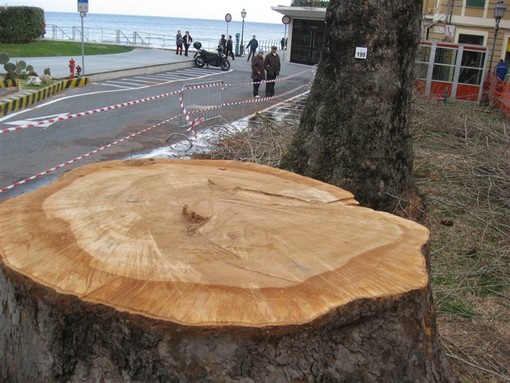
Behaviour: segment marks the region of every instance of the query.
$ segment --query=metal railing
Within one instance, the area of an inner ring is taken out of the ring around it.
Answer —
[[[85,27],[83,33],[85,42],[96,43],[100,43],[139,47],[147,47],[167,49],[176,49],[175,36],[153,33],[135,31],[131,33],[125,33],[119,29],[97,28]],[[81,41],[81,28],[76,26],[70,27],[63,27],[53,24],[47,24],[45,38],[56,40],[62,40]],[[218,45],[218,39],[199,38],[195,38],[194,41],[200,41],[205,50],[215,51]],[[268,52],[273,45],[281,49],[281,40],[261,40],[258,47]]]
[[[51,24],[46,26],[46,31],[45,35],[48,34],[48,28],[51,32],[51,38],[54,39],[59,39],[63,40],[65,39],[72,40],[72,38],[61,28],[57,25]]]

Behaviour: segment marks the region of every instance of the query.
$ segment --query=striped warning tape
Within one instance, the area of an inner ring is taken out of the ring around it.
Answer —
[[[182,90],[179,90],[141,99],[91,110],[68,115],[54,119],[52,119],[19,125],[14,127],[5,128],[0,130],[0,134],[8,133],[49,124],[57,122],[94,114],[109,111],[150,101],[174,95],[179,95]],[[244,86],[253,83],[242,83],[224,84],[220,82],[193,86],[195,85],[190,85],[186,86],[186,89],[194,90],[204,88],[219,86],[229,87],[238,86]],[[282,82],[305,73],[309,72],[309,69],[290,76],[275,80],[263,81],[260,83],[275,82]]]
[[[14,188],[22,185],[58,170],[63,168],[69,165],[89,157],[104,150],[121,143],[127,140],[144,133],[169,122],[179,117],[179,115],[177,115],[146,128],[140,131],[131,134],[127,136],[106,145],[84,154],[53,167],[42,172],[36,174],[32,176],[16,182],[8,186],[0,188],[0,193],[6,192]]]
[[[146,102],[166,97],[173,95],[179,94],[180,91],[174,91],[146,98],[135,100],[123,103],[95,109],[83,112],[76,113],[53,119],[24,124],[0,130],[0,134],[7,133],[48,124],[71,119],[103,112],[113,110]]]
[[[184,104],[183,98],[183,94],[182,90],[179,94],[178,98],[182,113],[183,114],[185,118],[187,123],[189,124],[191,128],[189,129],[192,129],[201,122],[205,119],[202,117],[197,118],[192,120],[190,117],[190,113],[187,110]]]

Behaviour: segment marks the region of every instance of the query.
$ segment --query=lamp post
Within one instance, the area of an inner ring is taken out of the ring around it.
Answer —
[[[243,39],[244,35],[244,20],[247,14],[247,13],[243,7],[243,10],[241,11],[242,23],[241,41],[241,47],[240,52],[241,56],[243,56],[244,50],[244,43]]]
[[[492,49],[490,59],[489,67],[488,69],[490,74],[492,73],[492,69],[494,53],[496,42],[497,35],[498,33],[500,20],[502,19],[504,15],[506,10],[506,6],[504,5],[503,1],[498,1],[493,10],[494,11],[495,25],[495,29]]]

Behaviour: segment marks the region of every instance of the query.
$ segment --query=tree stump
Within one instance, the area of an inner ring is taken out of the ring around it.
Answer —
[[[0,204],[0,377],[1,381],[130,382],[436,382],[445,381],[443,358],[437,345],[424,250],[428,240],[429,230],[413,222],[358,206],[351,193],[321,182],[277,169],[252,164],[227,161],[172,160],[153,159],[104,162],[75,169],[52,184]]]

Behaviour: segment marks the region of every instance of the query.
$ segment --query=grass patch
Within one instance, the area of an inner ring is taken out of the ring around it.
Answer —
[[[476,314],[472,308],[468,306],[465,302],[459,300],[449,299],[439,304],[438,308],[441,312],[461,316],[465,318],[473,318]]]
[[[506,284],[507,283],[502,276],[498,275],[494,275],[493,273],[484,273],[480,275],[478,283],[480,287],[478,293],[482,298],[487,296],[504,292]]]
[[[74,56],[81,55],[81,43],[79,42],[44,40],[23,44],[2,44],[0,47],[0,52],[6,53],[11,57],[44,57],[67,56]],[[85,55],[89,55],[112,54],[129,52],[133,50],[133,47],[106,44],[86,43],[84,45],[84,51]]]

